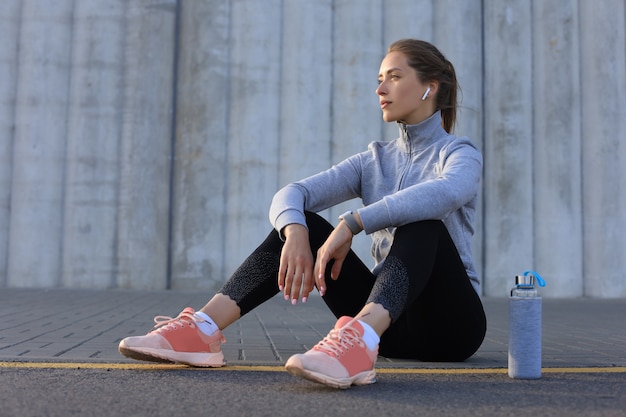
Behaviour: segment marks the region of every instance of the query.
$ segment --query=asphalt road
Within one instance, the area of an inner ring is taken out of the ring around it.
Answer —
[[[430,363],[382,358],[377,361],[378,383],[340,391],[299,379],[284,372],[282,365],[291,354],[306,351],[326,333],[335,320],[320,298],[312,297],[306,305],[292,306],[279,298],[264,304],[226,330],[227,342],[223,347],[230,366],[217,370],[201,370],[178,366],[150,365],[124,358],[116,351],[119,340],[128,335],[142,334],[151,327],[154,314],[177,314],[182,305],[201,306],[206,297],[200,292],[158,291],[24,290],[0,290],[0,417],[115,416],[209,416],[213,417],[298,416],[316,417],[333,416],[385,417],[390,416],[560,416],[626,416],[626,300],[573,299],[569,300],[545,299],[543,305],[543,378],[535,381],[512,380],[506,375],[508,330],[507,299],[484,299],[489,325],[486,340],[476,354],[464,363]]]
[[[504,372],[422,373],[405,373],[389,371],[378,374],[377,384],[338,390],[298,379],[280,370],[250,371],[240,369],[202,370],[188,368],[120,369],[113,367],[87,368],[70,367],[65,369],[18,367],[0,367],[0,417],[69,416],[221,416],[276,416],[372,416],[534,416],[624,416],[626,408],[626,372],[580,372],[544,373],[542,380],[511,380]]]

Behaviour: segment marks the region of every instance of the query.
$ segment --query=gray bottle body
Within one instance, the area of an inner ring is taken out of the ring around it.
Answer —
[[[508,359],[508,376],[516,379],[541,379],[542,357],[542,300],[535,287],[534,276],[530,275],[516,276],[516,285],[511,291],[511,295],[509,299],[509,336]]]

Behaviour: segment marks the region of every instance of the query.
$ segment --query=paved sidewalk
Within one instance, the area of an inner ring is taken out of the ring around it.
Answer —
[[[208,294],[197,292],[165,291],[83,290],[54,289],[50,290],[17,289],[0,289],[0,361],[108,362],[123,363],[136,362],[120,356],[116,349],[119,341],[126,336],[144,334],[153,326],[152,319],[155,315],[176,316],[185,305],[199,308],[206,302]],[[626,299],[544,299],[543,304],[543,368],[594,367],[626,367]],[[307,350],[321,339],[336,321],[319,296],[312,296],[307,304],[292,306],[278,297],[269,301],[224,331],[227,342],[222,348],[229,365],[282,365],[290,355]],[[488,320],[487,338],[475,356],[462,363],[427,363],[379,358],[377,368],[507,368],[508,302],[506,298],[486,298],[484,302]]]

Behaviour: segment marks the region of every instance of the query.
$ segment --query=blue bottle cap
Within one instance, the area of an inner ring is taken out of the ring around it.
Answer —
[[[516,276],[516,285],[527,286],[533,286],[536,277],[537,283],[540,287],[545,287],[546,283],[544,279],[536,272],[532,270],[526,270],[522,276]]]

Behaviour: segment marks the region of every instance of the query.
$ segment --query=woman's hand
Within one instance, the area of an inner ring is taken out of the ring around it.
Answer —
[[[302,225],[298,224],[290,224],[284,228],[283,233],[286,239],[281,253],[279,270],[278,275],[278,285],[280,290],[284,292],[285,301],[291,299],[292,304],[296,304],[302,290],[302,302],[306,302],[309,294],[314,289],[313,268],[313,256],[310,246],[308,229]]]
[[[343,220],[329,236],[323,245],[319,248],[314,269],[315,279],[315,283],[322,297],[326,292],[325,277],[325,271],[328,263],[334,259],[334,263],[331,269],[331,277],[334,281],[338,278],[344,261],[350,250],[353,236],[352,232]]]

